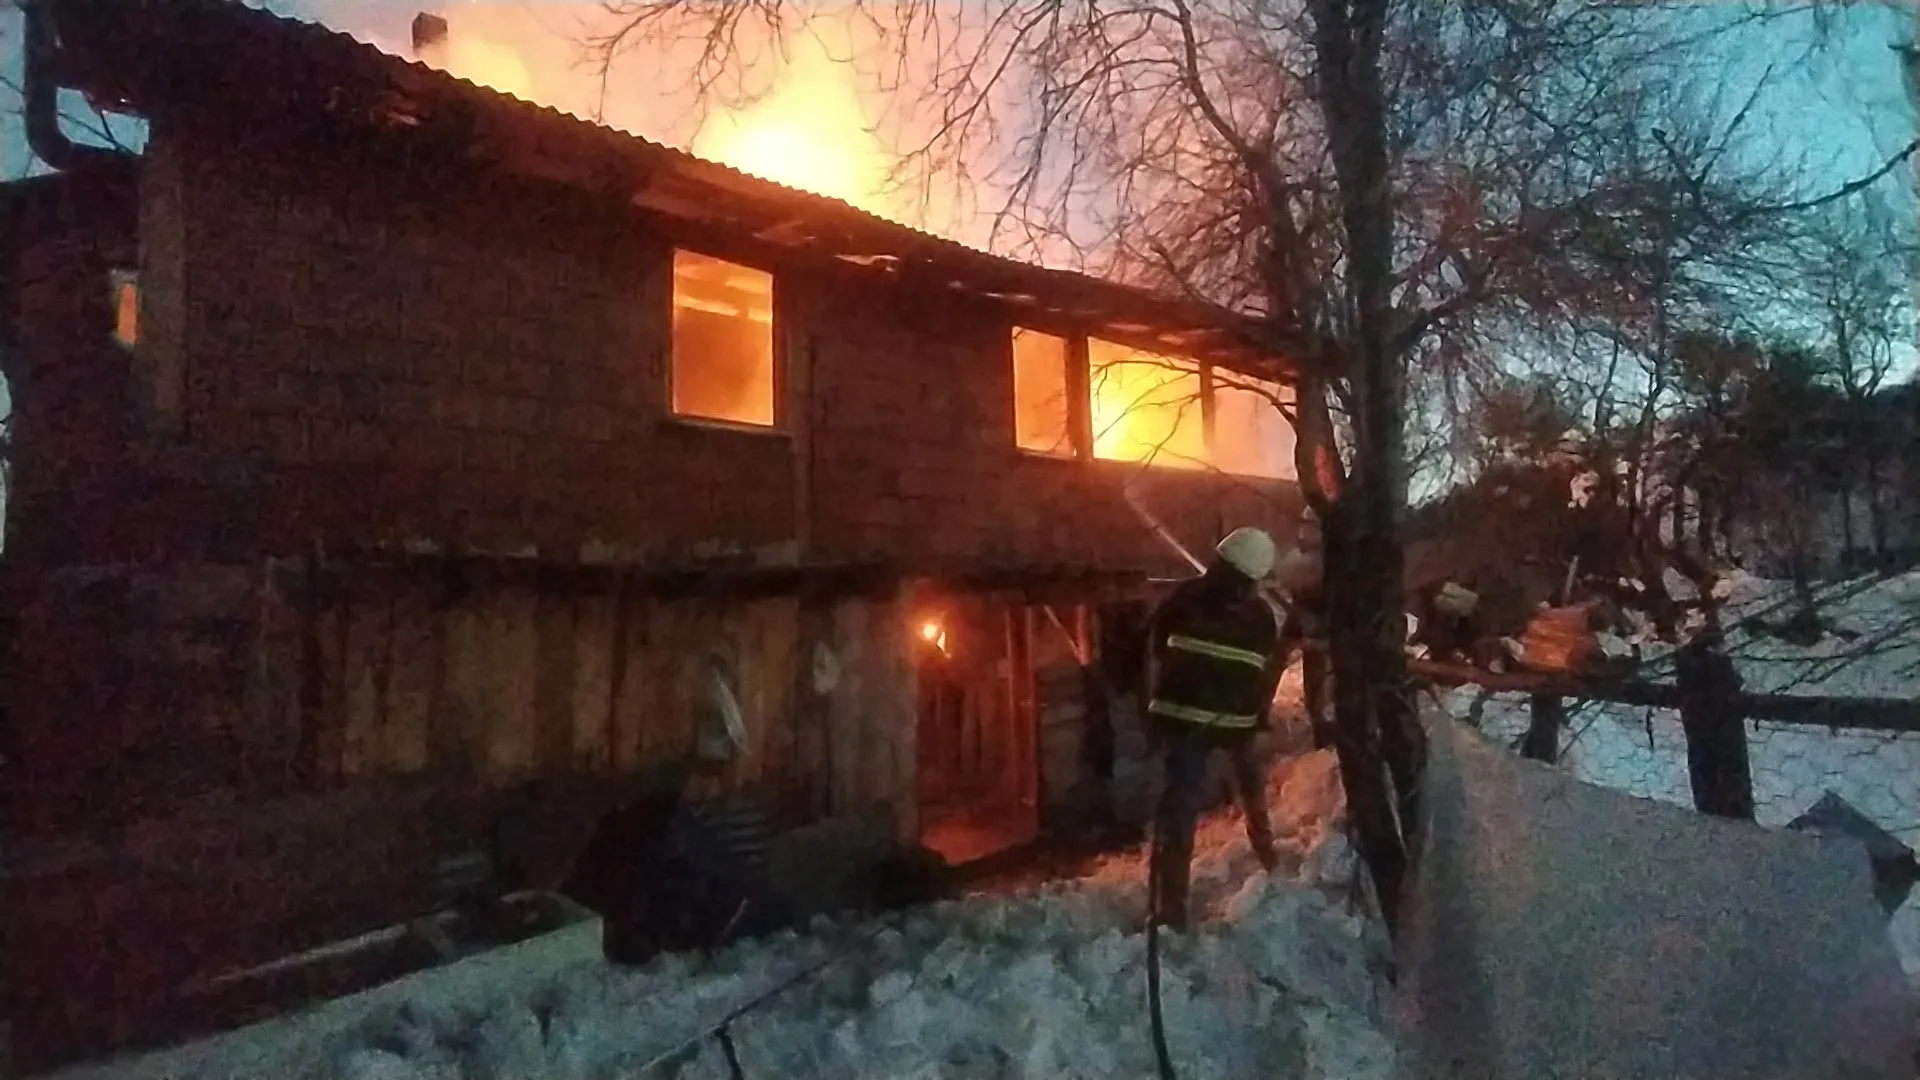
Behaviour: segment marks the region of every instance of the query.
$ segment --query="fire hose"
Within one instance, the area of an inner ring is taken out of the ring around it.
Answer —
[[[646,1061],[638,1071],[641,1076],[685,1054],[709,1037],[718,1040],[731,1080],[745,1080],[732,1032],[734,1022],[850,954],[852,945],[872,936],[873,930],[811,965],[805,966],[727,1012],[717,1022],[709,1024]],[[1149,855],[1148,878],[1149,897],[1146,936],[1146,958],[1151,1036],[1159,1080],[1178,1080],[1166,1036],[1161,990],[1162,981],[1159,954],[1159,930],[1162,920],[1160,879],[1164,869],[1160,843],[1155,842]],[[1125,500],[1151,532],[1198,571],[1205,571],[1205,564],[1184,547],[1140,501],[1130,484],[1124,490]],[[721,933],[719,944],[724,944],[740,921],[746,905],[745,901]],[[1269,599],[1284,600],[1269,593]]]
[[[1162,980],[1159,953],[1159,929],[1165,914],[1161,908],[1161,879],[1164,872],[1163,846],[1157,832],[1150,847],[1148,870],[1148,916],[1146,932],[1146,956],[1150,1033],[1159,1080],[1177,1080],[1166,1037],[1161,987]],[[1170,532],[1142,502],[1133,486],[1129,484],[1123,487],[1123,496],[1127,504],[1150,532],[1181,557],[1196,571],[1204,572],[1207,567]]]
[[[804,966],[729,1010],[716,1021],[706,1024],[693,1034],[671,1045],[647,1060],[636,1071],[636,1075],[644,1076],[686,1054],[708,1038],[714,1038],[721,1047],[731,1080],[745,1080],[731,1027],[743,1017],[850,955],[856,946],[871,941],[891,924],[882,920],[879,925],[869,928],[816,962]],[[714,947],[726,945],[748,902],[744,901]]]
[[[1160,905],[1162,861],[1160,854],[1160,844],[1155,842],[1149,854],[1149,914],[1146,932],[1146,958],[1151,1038],[1159,1080],[1177,1080],[1166,1037],[1163,1013],[1158,942],[1158,931],[1163,915]]]

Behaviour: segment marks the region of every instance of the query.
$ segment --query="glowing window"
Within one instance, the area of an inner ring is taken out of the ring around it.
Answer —
[[[1062,338],[1022,328],[1015,328],[1012,337],[1016,445],[1023,450],[1052,455],[1070,456],[1074,453],[1071,422],[1072,418],[1068,376],[1068,342]]]
[[[140,293],[137,273],[122,270],[112,272],[110,276],[114,323],[113,334],[115,339],[121,346],[131,348],[139,341]]]
[[[1088,339],[1089,391],[1095,456],[1102,459],[1187,468],[1204,468],[1208,464],[1202,401],[1202,384],[1198,365],[1097,339]]]
[[[771,428],[776,422],[776,387],[773,326],[773,275],[688,251],[676,251],[674,259],[673,316],[670,379],[672,409],[676,415]]]
[[[1280,404],[1294,401],[1291,388],[1256,380],[1217,368],[1214,374],[1214,405],[1212,463],[1223,471],[1242,476],[1271,479],[1293,479],[1294,430],[1280,410]]]

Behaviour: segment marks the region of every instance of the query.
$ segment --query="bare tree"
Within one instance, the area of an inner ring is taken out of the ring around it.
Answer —
[[[1824,208],[1812,231],[1806,286],[1821,315],[1822,372],[1840,394],[1847,434],[1839,503],[1844,548],[1848,554],[1856,550],[1855,495],[1866,501],[1873,552],[1884,559],[1887,545],[1883,471],[1894,448],[1888,445],[1891,423],[1874,409],[1874,400],[1894,367],[1895,347],[1912,324],[1909,273],[1888,209],[1870,193]]]

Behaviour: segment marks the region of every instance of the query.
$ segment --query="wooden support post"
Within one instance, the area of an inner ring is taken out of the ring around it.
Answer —
[[[1537,693],[1530,696],[1531,722],[1521,744],[1522,757],[1550,764],[1557,763],[1560,734],[1565,724],[1565,699],[1553,694]]]

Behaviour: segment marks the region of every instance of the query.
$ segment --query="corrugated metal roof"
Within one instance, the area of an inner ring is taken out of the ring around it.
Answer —
[[[1001,256],[882,217],[839,199],[789,187],[648,139],[480,85],[424,63],[396,55],[320,23],[285,16],[230,0],[58,0],[65,82],[139,106],[165,103],[191,92],[182,82],[246,49],[284,50],[270,77],[286,87],[305,79],[333,85],[383,76],[422,90],[450,93],[541,123],[564,138],[606,143],[680,179],[759,204],[788,208],[847,241],[831,254],[847,263],[896,266],[904,259],[916,259],[950,277],[946,285],[1015,306],[1037,308],[1094,320],[1096,328],[1124,335],[1149,325],[1162,343],[1191,342],[1188,353],[1258,364],[1275,359],[1269,329],[1260,320],[1200,301],[1171,298],[1139,288]],[[787,246],[819,249],[821,238],[787,239]],[[1067,296],[1080,301],[1083,310],[1068,310]]]
[[[923,241],[960,249],[969,253],[1038,269],[1052,269],[1001,255],[878,215],[843,200],[774,181],[619,128],[614,128],[545,104],[481,84],[419,60],[390,53],[375,44],[315,20],[283,15],[233,0],[209,0],[215,3],[239,9],[255,19],[268,20],[292,32],[354,48],[383,63],[403,66],[425,77],[443,79],[461,85],[471,92],[498,98],[519,108],[544,114],[552,121],[580,125],[626,137],[657,153],[699,168],[717,170],[741,185],[762,185],[786,198],[832,206],[833,212],[857,215],[879,226],[911,232]],[[167,0],[171,3],[204,3],[208,0]]]

